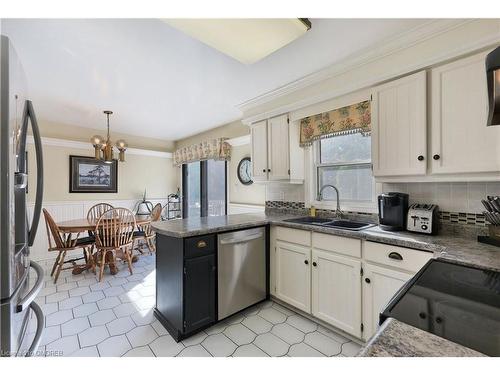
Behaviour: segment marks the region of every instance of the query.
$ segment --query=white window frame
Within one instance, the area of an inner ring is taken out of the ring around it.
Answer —
[[[315,141],[312,146],[307,148],[305,155],[306,166],[305,183],[306,207],[310,207],[313,206],[320,209],[335,210],[336,208],[336,199],[317,201],[318,185],[318,166],[339,165],[339,163],[324,164],[320,164],[320,150],[319,141]],[[377,191],[377,185],[372,173],[372,197],[371,201],[366,202],[347,200],[343,199],[340,195],[340,202],[341,210],[345,211],[362,212],[377,213],[377,207],[376,201]],[[371,162],[369,163],[346,163],[344,164],[363,165],[372,164]]]

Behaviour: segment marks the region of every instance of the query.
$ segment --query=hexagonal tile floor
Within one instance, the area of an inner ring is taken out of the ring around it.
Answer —
[[[122,265],[117,275],[106,274],[100,284],[94,274],[85,272],[76,276],[67,271],[62,272],[56,285],[49,276],[53,261],[40,262],[46,273],[45,286],[37,299],[46,316],[45,327],[39,352],[40,356],[131,356],[135,357],[150,356],[185,356],[189,357],[218,356],[250,357],[273,356],[317,357],[324,356],[353,356],[361,349],[358,344],[298,314],[275,302],[267,301],[243,311],[177,344],[154,316],[152,311],[155,301],[155,256],[142,255],[134,266],[134,275],[130,275],[126,267]],[[33,336],[36,322],[31,321],[28,333]]]

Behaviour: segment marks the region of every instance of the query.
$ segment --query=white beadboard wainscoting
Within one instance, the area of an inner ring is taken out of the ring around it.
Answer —
[[[101,202],[105,202],[117,207],[124,207],[133,210],[140,200],[85,200],[83,201],[48,201],[43,203],[43,208],[46,208],[53,217],[56,222],[77,219],[86,217],[88,210],[94,205]],[[39,224],[36,237],[33,245],[31,248],[31,258],[34,260],[42,260],[56,258],[57,252],[48,252],[48,241],[45,221],[42,213]],[[228,208],[229,214],[254,213],[263,213],[265,210],[265,206],[233,203],[229,203]],[[154,199],[148,199],[154,204],[161,203],[163,205],[167,203],[167,198],[156,198]],[[30,202],[28,205],[28,212],[30,223],[32,218],[34,203]]]
[[[47,209],[54,219],[57,222],[82,218],[85,218],[89,209],[94,205],[101,202],[105,202],[117,207],[124,207],[133,210],[140,200],[103,200],[98,201],[94,200],[76,201],[47,201],[43,203],[43,208]],[[57,252],[48,252],[48,242],[46,226],[44,217],[42,212],[36,236],[33,246],[31,248],[31,259],[36,260],[41,260],[54,258],[57,256]],[[154,204],[160,203],[163,205],[167,202],[167,198],[157,198],[155,199],[147,199]],[[31,201],[28,205],[28,210],[29,222],[31,223],[34,205]]]

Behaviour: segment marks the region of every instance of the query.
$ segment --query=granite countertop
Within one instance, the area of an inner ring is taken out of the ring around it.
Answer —
[[[406,324],[392,318],[388,318],[371,339],[360,352],[357,356],[366,357],[480,357],[484,357],[486,355],[435,335]]]
[[[284,220],[298,216],[286,215],[244,214],[184,219],[180,220],[162,221],[151,224],[156,232],[167,236],[181,238],[219,232],[236,230],[256,226],[271,224],[347,237],[356,238],[426,251],[433,252],[436,258],[444,258],[453,262],[468,265],[472,265],[486,269],[500,271],[500,248],[478,242],[474,239],[461,237],[454,235],[439,235],[435,236],[405,232],[390,232],[382,230],[378,227],[373,227],[360,231],[355,231],[288,222]]]
[[[184,219],[165,221],[152,222],[152,226],[156,232],[167,236],[181,238],[195,236],[212,233],[235,230],[254,226],[267,225],[272,217],[264,214],[238,214],[234,215],[215,216],[205,217],[196,217]]]
[[[382,230],[377,226],[360,231],[355,231],[288,222],[284,220],[296,217],[291,215],[239,214],[233,215],[176,220],[153,223],[153,227],[158,233],[168,236],[181,238],[225,231],[229,231],[268,224],[273,224],[293,228],[361,239],[432,252],[436,258],[443,258],[459,264],[470,265],[489,270],[500,271],[500,248],[478,242],[473,238],[467,238],[449,234],[432,236],[407,232],[390,232]],[[359,356],[470,356],[483,356],[483,354],[409,325],[389,317],[375,335],[362,349]]]

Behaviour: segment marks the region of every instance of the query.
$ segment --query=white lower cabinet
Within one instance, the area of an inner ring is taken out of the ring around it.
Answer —
[[[280,300],[325,322],[357,338],[368,340],[378,329],[379,314],[396,292],[432,257],[432,253],[406,248],[345,237],[283,227],[273,226],[271,230],[271,242],[274,248],[270,256],[271,273],[270,278],[271,294]],[[421,310],[425,307],[415,298],[415,305]]]
[[[307,313],[311,313],[311,271],[310,267],[311,249],[310,247],[284,242],[278,240],[275,244],[275,259],[276,271],[275,280],[276,290],[275,294],[277,298]]]
[[[376,331],[379,325],[379,315],[385,306],[394,295],[413,275],[413,273],[403,272],[384,267],[364,263],[363,268],[364,272],[363,277],[363,318],[364,326],[363,337],[368,340]]]
[[[334,254],[329,252],[313,249],[312,254],[312,314],[318,318],[356,337],[361,337],[361,284],[360,279],[361,261],[344,256]]]

